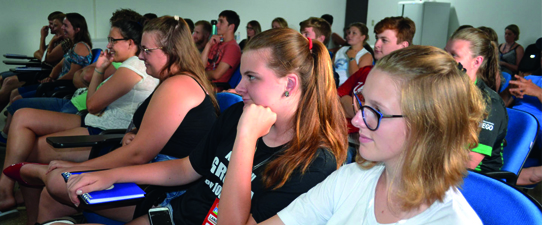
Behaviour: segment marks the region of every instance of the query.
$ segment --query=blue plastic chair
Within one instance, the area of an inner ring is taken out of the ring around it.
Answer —
[[[501,87],[500,88],[499,92],[501,92],[505,90],[509,85],[509,81],[513,78],[512,77],[509,73],[505,72],[501,72],[502,75],[505,80],[504,81]]]
[[[94,49],[92,49],[92,57],[93,55],[92,62],[90,63],[95,63],[99,57],[99,54],[100,56],[102,50],[98,48]]]
[[[212,83],[218,88],[220,88],[220,90],[234,89],[240,82],[242,78],[242,76],[240,70],[240,66],[237,67],[237,68],[230,78],[228,82],[222,82],[224,83],[218,82]]]
[[[536,224],[538,225],[542,224],[542,207],[536,200],[523,192],[505,183],[475,172],[469,171],[468,176],[464,178],[464,183],[460,190],[467,201],[478,215],[484,224],[499,225],[521,224],[524,225]]]
[[[231,93],[227,92],[221,92],[216,94],[216,98],[220,108],[220,111],[221,113],[226,109],[232,105],[241,101],[242,101],[242,97],[236,94]]]
[[[503,178],[510,184],[515,185],[518,176],[521,171],[537,137],[539,124],[535,117],[529,113],[516,109],[506,108],[509,118],[508,127],[507,125],[506,145],[503,149],[503,166],[500,171],[487,173],[485,174],[495,178]]]

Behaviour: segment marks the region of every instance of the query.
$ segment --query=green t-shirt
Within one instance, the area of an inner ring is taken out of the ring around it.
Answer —
[[[88,91],[89,90],[85,90],[84,92],[79,95],[72,97],[71,101],[74,106],[76,107],[78,111],[82,111],[87,109],[86,103]],[[120,62],[112,62],[112,65],[116,68],[114,69],[118,69],[122,63]],[[99,89],[102,86],[105,81],[98,86]]]

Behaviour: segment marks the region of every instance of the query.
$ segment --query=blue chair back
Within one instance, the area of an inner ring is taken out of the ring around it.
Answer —
[[[506,145],[503,149],[503,166],[500,170],[511,172],[518,175],[523,167],[526,160],[533,146],[538,134],[538,122],[534,116],[526,112],[516,109],[506,108],[509,118],[508,127],[507,125]]]
[[[240,70],[240,66],[238,66],[234,73],[233,72],[232,76],[228,82],[228,85],[229,83],[231,89],[233,89],[240,83],[242,76]]]
[[[91,63],[95,63],[96,62],[98,58],[101,53],[102,50],[98,48],[94,49],[92,49],[92,56],[93,58]]]
[[[231,93],[227,92],[221,92],[216,94],[216,98],[220,108],[220,112],[222,113],[225,110],[232,105],[241,101],[242,101],[242,97],[236,94]]]
[[[535,200],[521,191],[510,186],[500,181],[475,172],[469,171],[468,176],[464,178],[464,183],[460,190],[467,201],[478,215],[484,224],[500,225],[519,224],[527,225],[528,224],[542,224],[542,210],[540,204]]]

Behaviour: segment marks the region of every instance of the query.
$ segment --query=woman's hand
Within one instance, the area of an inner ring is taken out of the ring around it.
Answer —
[[[93,172],[85,173],[78,175],[73,175],[69,177],[67,184],[67,188],[69,197],[72,203],[78,208],[80,201],[77,196],[87,193],[95,191],[104,190],[110,188],[114,184],[113,180],[102,172]]]
[[[122,140],[122,146],[125,146],[131,143],[134,138],[135,138],[136,134],[133,132],[129,132],[125,134]]]
[[[47,174],[53,170],[61,168],[65,168],[77,166],[79,163],[65,161],[59,160],[54,160],[50,162],[48,169],[46,173]]]
[[[108,50],[110,49],[104,49],[106,50],[102,50],[99,57],[96,62],[96,69],[99,71],[103,72],[113,61],[113,54]]]
[[[252,138],[256,139],[265,135],[269,133],[270,129],[276,120],[276,115],[270,108],[258,105],[253,104],[245,105],[245,106],[237,127],[238,131],[238,135],[244,138]]]

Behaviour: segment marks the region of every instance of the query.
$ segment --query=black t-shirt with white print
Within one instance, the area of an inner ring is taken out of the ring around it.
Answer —
[[[203,177],[183,195],[171,202],[175,224],[202,224],[216,198],[220,198],[224,180],[236,136],[236,130],[239,119],[243,111],[243,103],[238,103],[227,109],[219,118],[211,130],[196,149],[190,154],[189,159],[195,171]],[[264,188],[261,179],[261,174],[265,168],[266,164],[254,170],[252,176],[252,190],[251,213],[256,222],[261,222],[271,217],[286,206],[297,197],[325,179],[331,173],[336,170],[336,161],[333,155],[327,150],[319,149],[317,156],[304,174],[295,171],[283,187],[273,190]],[[257,148],[254,159],[254,166],[265,160],[272,161],[284,146],[270,148],[260,138],[257,143]]]

